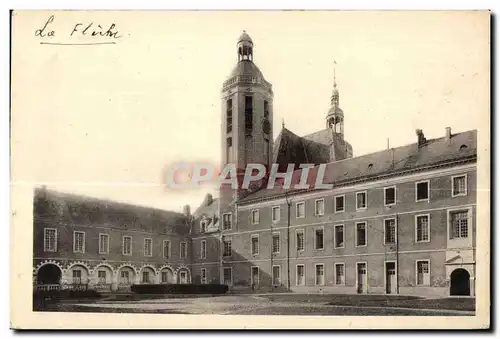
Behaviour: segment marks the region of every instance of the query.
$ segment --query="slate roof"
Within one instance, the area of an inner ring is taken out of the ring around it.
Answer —
[[[251,61],[249,60],[240,60],[235,66],[228,77],[229,78],[240,75],[246,75],[254,77],[260,77],[260,78],[265,80],[263,75],[259,68]]]
[[[462,162],[476,161],[477,153],[477,130],[472,130],[452,135],[448,141],[445,137],[427,140],[425,144],[419,147],[416,143],[377,152],[353,158],[328,163],[325,172],[323,183],[332,184],[336,187],[372,180],[386,176],[395,176],[411,171],[423,170],[441,166],[445,166]],[[277,182],[273,189],[262,189],[244,197],[238,202],[243,204],[255,201],[269,199],[284,195],[285,193],[296,194],[305,190],[293,189],[293,185],[299,182],[301,173],[300,169],[294,172],[291,189],[285,190],[279,187],[281,182]],[[310,170],[308,184],[314,185],[319,166]]]
[[[331,129],[325,129],[302,137],[298,136],[284,127],[276,139],[274,144],[273,155],[273,162],[278,164],[279,171],[285,172],[289,163],[300,164],[304,163],[315,164],[328,163],[336,160],[340,160],[346,158],[348,153],[352,155],[352,147],[337,134],[333,133]],[[334,147],[332,151],[332,143]]]
[[[184,235],[189,234],[188,218],[184,214],[175,212],[129,204],[95,198],[50,190],[43,188],[35,188],[34,205],[34,222],[63,223],[61,224],[95,226],[105,226],[119,228],[140,230],[150,232]]]

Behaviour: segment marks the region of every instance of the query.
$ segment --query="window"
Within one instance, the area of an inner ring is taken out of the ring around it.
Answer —
[[[124,236],[123,239],[122,254],[125,255],[131,255],[132,253],[132,238],[129,236]]]
[[[72,274],[72,283],[75,284],[81,284],[82,282],[82,271],[79,269],[73,269]]]
[[[416,260],[417,279],[416,284],[419,285],[429,286],[430,284],[430,272],[429,267],[430,265],[429,260],[418,260],[417,262]]]
[[[99,254],[104,254],[109,253],[109,235],[107,234],[99,234]]]
[[[456,176],[452,177],[452,197],[460,196],[464,196],[467,195],[467,179],[466,175],[459,175],[461,176]]]
[[[314,236],[315,234],[315,249],[318,250],[322,250],[324,245],[324,232],[323,228],[316,228],[315,231]]]
[[[251,251],[252,255],[256,255],[259,254],[259,239],[258,235],[252,235],[251,238]]]
[[[123,283],[128,284],[130,281],[130,276],[129,271],[126,271],[122,270],[121,273],[121,283]]]
[[[171,256],[171,248],[170,241],[168,240],[163,240],[163,256],[165,259],[169,259]]]
[[[232,161],[232,138],[230,137],[228,138],[227,138],[226,155],[226,159],[227,163],[231,163]]]
[[[264,158],[266,163],[269,163],[269,141],[266,137],[264,140]]]
[[[384,243],[387,244],[395,244],[396,242],[396,220],[394,219],[385,219],[384,222]]]
[[[278,233],[276,233],[272,235],[272,252],[275,253],[279,253],[280,251],[280,234]]]
[[[253,127],[253,100],[252,96],[245,96],[245,129],[248,131],[252,131]]]
[[[335,226],[334,227],[334,244],[335,248],[343,248],[344,246],[344,225],[337,225]]]
[[[85,251],[85,232],[77,231],[74,232],[73,245],[73,249],[74,253],[84,253]]]
[[[302,264],[296,266],[296,282],[297,286],[305,286],[305,266]]]
[[[272,269],[273,283],[274,286],[280,286],[281,284],[281,266],[277,265],[273,265]]]
[[[200,221],[200,231],[201,233],[205,233],[207,228],[208,220],[205,219]]]
[[[367,242],[366,231],[366,222],[362,222],[360,223],[356,223],[356,246],[366,246]]]
[[[335,270],[335,282],[334,280],[335,285],[344,285],[345,283],[345,265],[342,263],[336,263],[334,264]]]
[[[319,200],[315,200],[315,215],[318,216],[323,216],[324,214],[324,199],[317,199]]]
[[[450,236],[451,239],[458,238],[468,238],[468,211],[466,210],[464,211],[458,211],[450,212],[450,219],[451,223]]]
[[[186,271],[182,271],[181,273],[180,271],[180,283],[183,284],[187,284],[188,282],[187,276],[187,272]]]
[[[296,204],[296,218],[304,218],[305,216],[305,204],[304,202],[300,202]]]
[[[142,283],[150,283],[150,276],[148,271],[143,271],[142,274]]]
[[[148,256],[148,257],[152,256],[152,239],[150,238],[145,238],[144,241],[144,256]]]
[[[202,240],[201,242],[200,257],[202,259],[206,259],[206,240]]]
[[[223,216],[223,230],[231,230],[232,228],[232,217],[231,213],[224,213]]]
[[[226,115],[227,129],[227,133],[231,132],[232,130],[232,99],[228,99],[226,102]]]
[[[168,283],[169,281],[169,272],[165,271],[162,271],[161,274],[161,282],[164,283]]]
[[[44,251],[49,252],[56,252],[57,250],[57,230],[52,228],[45,228],[44,231]]]
[[[384,205],[387,206],[396,204],[396,187],[388,187],[384,188]]]
[[[254,224],[258,224],[259,222],[259,210],[254,210],[252,211],[251,212],[251,223]]]
[[[230,238],[227,238],[223,240],[223,256],[228,257],[232,255],[231,240]]]
[[[335,213],[341,212],[345,211],[345,196],[343,195],[339,196],[336,196],[334,200],[335,202]]]
[[[274,222],[278,222],[280,219],[280,207],[278,206],[274,206],[276,207],[272,207],[272,221]]]
[[[232,268],[230,267],[224,267],[223,270],[223,274],[224,284],[230,286],[232,286]]]
[[[417,182],[416,185],[416,201],[428,201],[429,199],[429,181],[423,181],[421,182]]]
[[[180,245],[180,257],[181,259],[185,259],[187,256],[187,243],[185,242],[181,242]]]
[[[415,218],[416,228],[415,233],[416,231],[416,242],[428,242],[429,240],[430,223],[429,222],[429,215],[417,215]]]
[[[357,192],[356,195],[356,209],[363,209],[367,208],[367,193],[365,192]]]
[[[102,284],[106,283],[107,281],[106,275],[106,271],[104,270],[98,270],[98,282]]]
[[[206,268],[201,268],[201,284],[207,284],[207,277]]]
[[[297,230],[296,233],[296,245],[297,251],[303,251],[304,249],[305,241],[304,230]]]
[[[266,100],[264,100],[264,116],[265,118],[269,118],[269,108],[268,101]]]
[[[315,284],[318,285],[324,285],[324,265],[322,264],[316,264],[315,267],[315,273],[316,271],[315,280]]]

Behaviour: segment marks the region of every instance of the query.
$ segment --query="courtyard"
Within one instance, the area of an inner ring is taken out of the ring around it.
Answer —
[[[174,314],[206,314],[229,315],[361,315],[369,316],[374,315],[433,316],[472,316],[475,312],[475,298],[450,298],[432,299],[404,296],[366,295],[309,295],[287,294],[267,294],[262,295],[233,295],[211,296],[174,296],[114,295],[104,296],[96,300],[65,300],[46,302],[38,311],[65,312],[139,313]]]

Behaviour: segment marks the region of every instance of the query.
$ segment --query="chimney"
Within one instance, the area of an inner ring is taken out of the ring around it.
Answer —
[[[445,138],[446,140],[450,140],[452,135],[451,134],[451,127],[446,127]]]
[[[185,205],[183,208],[183,214],[186,216],[190,216],[190,207],[189,205]]]
[[[208,193],[205,197],[203,204],[203,206],[209,206],[213,203],[213,199],[212,194]]]
[[[425,145],[426,141],[426,139],[422,130],[423,129],[418,129],[416,130],[416,134],[418,138],[417,144],[418,142],[418,147]]]

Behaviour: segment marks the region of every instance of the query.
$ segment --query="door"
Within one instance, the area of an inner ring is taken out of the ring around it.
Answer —
[[[389,294],[396,294],[397,292],[397,287],[396,266],[395,262],[387,262],[386,265],[386,293]]]
[[[367,293],[367,274],[366,263],[357,263],[357,293]]]
[[[258,289],[259,281],[259,268],[257,267],[252,267],[251,270],[251,279],[252,289],[254,290]]]
[[[467,270],[460,268],[456,268],[451,274],[450,281],[451,279],[450,290],[450,295],[455,295],[470,296],[470,275]]]

